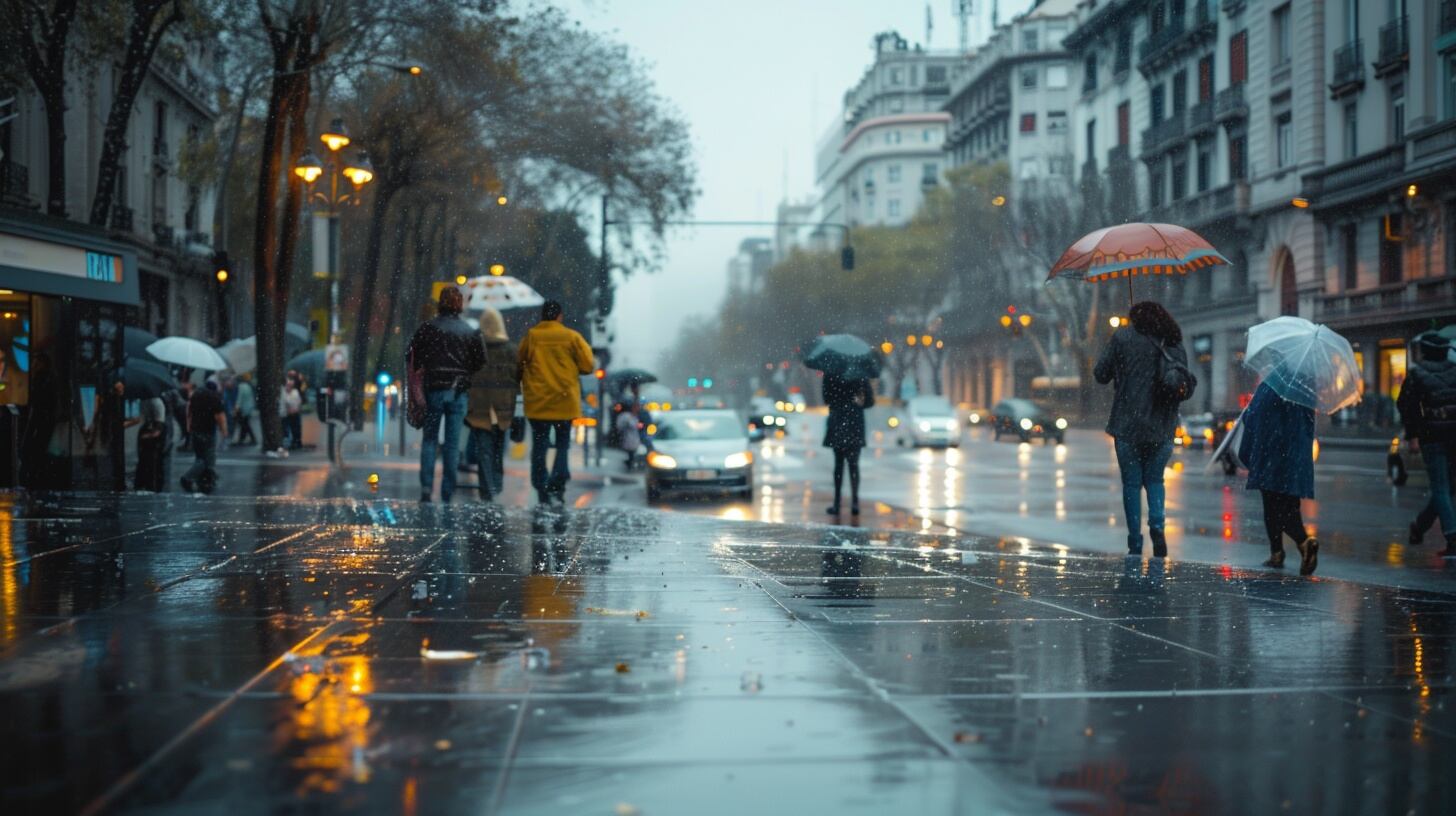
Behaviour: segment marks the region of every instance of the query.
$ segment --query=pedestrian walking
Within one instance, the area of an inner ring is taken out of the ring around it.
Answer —
[[[171,415],[177,426],[177,436],[182,440],[178,448],[183,451],[191,451],[191,441],[187,429],[187,406],[195,388],[188,378],[188,369],[182,369],[178,377],[178,387],[164,394],[163,398]]]
[[[472,376],[487,363],[487,354],[482,336],[460,317],[464,303],[460,289],[447,285],[440,291],[436,316],[419,327],[411,339],[407,351],[408,365],[422,373],[426,400],[420,470],[421,502],[431,502],[435,469],[442,425],[444,433],[443,470],[440,495],[442,503],[450,503],[455,489],[463,423],[468,406],[467,394]]]
[[[1422,336],[1418,345],[1419,359],[1409,369],[1398,398],[1397,405],[1411,450],[1421,454],[1428,472],[1430,497],[1420,517],[1410,528],[1410,543],[1418,545],[1431,525],[1429,519],[1439,518],[1447,544],[1441,555],[1456,558],[1456,514],[1451,495],[1451,457],[1456,451],[1456,364],[1450,360],[1451,344],[1445,336],[1431,332]]]
[[[619,447],[625,454],[625,469],[630,472],[635,468],[637,451],[641,445],[640,421],[637,414],[638,407],[635,403],[624,404],[615,421],[617,442]]]
[[[1143,496],[1146,492],[1148,531],[1155,558],[1166,558],[1164,469],[1171,455],[1180,401],[1189,398],[1196,383],[1188,371],[1181,329],[1165,308],[1152,300],[1136,303],[1129,312],[1130,325],[1117,330],[1101,354],[1093,373],[1098,383],[1114,385],[1114,398],[1105,432],[1112,437],[1121,476],[1129,555],[1143,554],[1142,517]]]
[[[251,382],[251,375],[244,374],[240,377],[237,384],[237,399],[235,411],[236,417],[237,435],[236,440],[238,445],[249,445],[258,443],[252,427],[252,418],[256,410],[256,392]]]
[[[1301,555],[1300,575],[1311,575],[1317,567],[1319,542],[1308,534],[1302,520],[1301,499],[1314,497],[1313,453],[1315,418],[1314,410],[1284,399],[1266,381],[1258,387],[1242,418],[1243,431],[1238,454],[1249,470],[1247,489],[1261,491],[1264,521],[1272,555],[1263,565],[1275,568],[1283,567],[1285,559],[1283,536],[1288,535]]]
[[[851,497],[850,510],[853,516],[859,516],[860,454],[866,443],[865,408],[874,404],[875,396],[870,380],[866,378],[847,379],[836,374],[826,373],[823,378],[822,397],[829,410],[823,446],[832,449],[834,460],[834,502],[825,512],[837,516],[841,511],[842,488],[846,468],[849,475]]]
[[[165,405],[159,397],[141,400],[140,411],[141,424],[138,431],[137,444],[137,463],[134,475],[134,489],[161,493],[165,488],[165,465],[167,449],[168,423]]]
[[[581,389],[579,376],[590,373],[594,366],[593,352],[583,337],[563,324],[564,309],[558,301],[550,300],[543,303],[540,322],[529,330],[519,347],[518,357],[525,412],[531,426],[532,439],[531,462],[531,482],[541,504],[564,504],[564,495],[570,476],[568,460],[571,422],[581,415]],[[546,459],[548,446],[555,449],[554,461],[548,474]]]
[[[516,398],[519,392],[517,349],[510,341],[500,311],[487,307],[480,317],[480,327],[485,349],[486,362],[471,378],[466,418],[478,473],[481,500],[490,502],[503,491],[503,470],[506,436],[514,419]]]
[[[191,438],[195,462],[181,478],[182,487],[188,492],[199,492],[210,493],[216,484],[216,451],[219,432],[224,439],[227,435],[227,414],[216,378],[209,378],[203,387],[194,390],[187,407],[188,431]]]
[[[290,450],[302,449],[302,415],[303,397],[296,372],[289,372],[280,393],[279,411],[282,418],[286,447]]]

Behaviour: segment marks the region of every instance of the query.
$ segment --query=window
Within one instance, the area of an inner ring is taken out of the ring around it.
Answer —
[[[186,209],[184,215],[184,229],[189,232],[197,232],[198,228],[200,196],[200,189],[195,185],[189,185],[186,194]]]
[[[1165,87],[1160,84],[1153,87],[1150,94],[1150,112],[1152,124],[1156,125],[1162,122],[1165,117]]]
[[[934,129],[927,128],[922,130],[922,141],[925,143],[929,143],[933,141]]]
[[[1358,236],[1356,224],[1347,224],[1341,228],[1341,266],[1344,288],[1347,292],[1359,289],[1358,258]]]
[[[1199,60],[1198,67],[1198,99],[1200,103],[1210,101],[1213,97],[1214,73],[1213,54],[1208,54]]]
[[[1034,28],[1027,28],[1022,31],[1023,51],[1030,52],[1034,52],[1038,50],[1039,44],[1038,30]]]
[[[943,66],[926,66],[926,84],[942,84],[946,82],[946,68]]]
[[[1114,72],[1120,74],[1128,71],[1130,67],[1132,46],[1132,31],[1130,26],[1124,25],[1117,33],[1115,48],[1115,55]]]
[[[890,112],[895,113],[901,112],[903,109],[904,102],[901,96],[894,96],[888,99],[888,108]]]
[[[165,102],[155,102],[154,111],[154,127],[153,154],[159,156],[167,155],[166,113],[167,107]]]
[[[890,217],[898,217],[901,213],[901,203],[899,199],[892,198],[887,200],[887,215]]]
[[[898,67],[895,67],[890,70],[889,79],[891,85],[898,86],[903,83],[903,73],[902,69]]]
[[[1162,0],[1156,0],[1151,5],[1149,17],[1149,24],[1150,34],[1156,34],[1162,31],[1166,24],[1166,19],[1165,8]]]
[[[1049,175],[1063,177],[1072,177],[1072,157],[1065,155],[1053,156],[1048,158],[1048,171]]]
[[[939,175],[939,168],[937,163],[931,162],[922,165],[922,183],[936,183]]]
[[[1097,68],[1098,70],[1096,54],[1092,53],[1086,56],[1084,60],[1083,73],[1083,82],[1082,89],[1084,93],[1095,91],[1098,85]]]
[[[1352,103],[1345,106],[1343,112],[1344,157],[1348,159],[1352,159],[1359,155],[1358,144],[1358,129],[1357,106]]]
[[[1291,44],[1291,24],[1290,5],[1288,3],[1272,11],[1271,33],[1271,47],[1274,68],[1280,68],[1288,65],[1292,57]]]
[[[1046,86],[1050,89],[1064,89],[1068,87],[1069,83],[1069,73],[1066,65],[1055,65],[1046,67]]]
[[[1036,129],[1036,113],[1027,113],[1021,115],[1019,132],[1026,133],[1034,133]]]
[[[1377,227],[1380,231],[1379,280],[1381,285],[1395,284],[1403,280],[1401,243],[1403,228],[1403,213],[1393,212],[1376,221]]]
[[[1247,78],[1247,30],[1241,30],[1233,35],[1229,41],[1229,60],[1230,86],[1244,83]]]
[[[1150,168],[1149,175],[1149,188],[1150,206],[1155,208],[1163,205],[1164,191],[1164,172],[1160,163],[1157,167]]]
[[[1245,180],[1247,176],[1246,149],[1246,136],[1241,133],[1229,136],[1228,147],[1228,163],[1230,179],[1236,181]]]
[[[1180,156],[1172,163],[1172,174],[1171,178],[1172,188],[1171,201],[1179,201],[1185,198],[1187,194],[1187,184],[1188,174],[1186,161]]]
[[[1291,112],[1286,111],[1277,116],[1275,122],[1275,151],[1276,167],[1283,168],[1291,166],[1293,162],[1293,133]]]
[[[1345,42],[1353,42],[1358,38],[1359,24],[1359,18],[1358,11],[1360,0],[1343,0],[1345,25]]]
[[[1188,78],[1186,70],[1180,70],[1174,74],[1172,81],[1172,92],[1173,114],[1177,116],[1182,114],[1187,109],[1187,96]]]
[[[1405,98],[1403,84],[1398,83],[1391,86],[1390,95],[1390,131],[1393,142],[1400,142],[1404,140],[1405,132]]]
[[[1117,146],[1126,146],[1130,145],[1130,102],[1124,101],[1117,107]]]
[[[1450,53],[1444,56],[1444,80],[1442,92],[1445,102],[1443,114],[1445,119],[1456,119],[1456,53]]]
[[[1196,183],[1198,192],[1205,192],[1210,189],[1212,178],[1213,144],[1211,140],[1199,142],[1196,161]]]
[[[910,85],[914,86],[918,84],[918,66],[912,65],[910,69],[909,77]]]
[[[1047,133],[1052,134],[1066,134],[1068,130],[1068,126],[1067,115],[1065,111],[1049,111],[1047,114]]]
[[[899,130],[889,131],[887,135],[887,142],[891,144],[901,144],[902,135]]]
[[[898,182],[901,180],[901,165],[897,163],[895,164],[890,164],[887,169],[887,181],[891,183]]]
[[[1280,258],[1279,268],[1280,316],[1298,316],[1299,310],[1299,303],[1297,279],[1292,255],[1287,249],[1283,249]]]
[[[1038,83],[1038,70],[1034,67],[1030,67],[1021,69],[1021,86],[1024,88],[1036,88]]]

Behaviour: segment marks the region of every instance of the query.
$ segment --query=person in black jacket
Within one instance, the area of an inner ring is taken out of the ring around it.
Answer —
[[[873,405],[875,397],[872,385],[868,379],[847,380],[834,374],[825,374],[823,381],[823,399],[829,410],[824,445],[832,450],[834,455],[834,504],[827,509],[829,515],[838,515],[840,511],[844,470],[848,467],[851,490],[851,514],[857,516],[860,512],[858,494],[860,481],[859,456],[866,443],[864,412],[866,407]]]
[[[1418,347],[1420,359],[1408,371],[1397,402],[1411,450],[1422,455],[1429,475],[1430,498],[1424,514],[1434,513],[1440,520],[1447,544],[1442,556],[1456,558],[1456,512],[1451,495],[1450,457],[1456,450],[1456,364],[1450,360],[1450,340],[1435,333],[1422,335]],[[1414,523],[1411,527],[1411,541],[1417,542],[1417,528]]]
[[[1155,392],[1160,360],[1166,351],[1169,360],[1186,367],[1187,357],[1182,345],[1182,330],[1163,306],[1150,300],[1132,306],[1129,327],[1118,329],[1102,353],[1093,372],[1098,383],[1114,383],[1115,393],[1106,431],[1113,439],[1121,476],[1130,555],[1142,554],[1141,512],[1143,491],[1147,493],[1149,534],[1154,544],[1154,557],[1166,557],[1164,469],[1171,455],[1179,408],[1175,401],[1160,399]]]
[[[458,287],[448,286],[442,289],[438,299],[437,316],[419,327],[408,345],[407,358],[412,369],[421,370],[426,399],[420,470],[421,502],[431,502],[441,423],[444,427],[443,475],[441,482],[441,502],[449,503],[454,493],[463,421],[468,407],[467,395],[471,376],[486,364],[487,354],[481,335],[460,316],[463,309],[463,297]]]

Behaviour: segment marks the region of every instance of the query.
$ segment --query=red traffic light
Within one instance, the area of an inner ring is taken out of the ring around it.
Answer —
[[[595,370],[594,375],[597,379],[605,379],[606,374],[604,369],[599,368]]]
[[[1007,305],[1007,312],[1010,314],[1014,314],[1018,311],[1014,305]]]

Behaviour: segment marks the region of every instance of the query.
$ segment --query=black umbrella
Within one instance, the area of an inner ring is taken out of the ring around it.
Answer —
[[[608,381],[612,383],[631,384],[641,384],[657,382],[658,378],[650,372],[635,368],[624,368],[609,372],[607,376]]]
[[[873,347],[858,337],[846,334],[818,336],[803,359],[805,367],[849,379],[870,379],[878,376],[881,368],[881,357]]]
[[[123,344],[125,357],[130,360],[140,360],[155,363],[159,363],[156,357],[146,350],[149,345],[156,342],[159,338],[153,334],[142,329],[128,326],[124,328]]]
[[[177,381],[168,368],[163,364],[143,359],[129,358],[123,367],[124,397],[129,400],[158,398],[166,392],[177,387]]]

